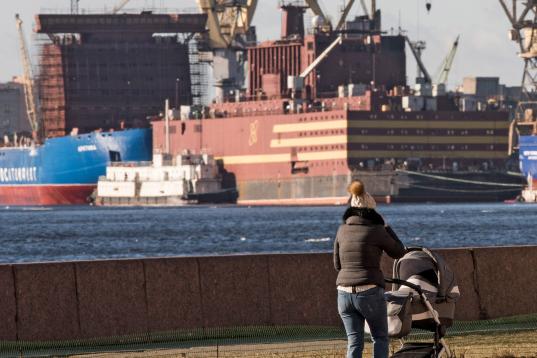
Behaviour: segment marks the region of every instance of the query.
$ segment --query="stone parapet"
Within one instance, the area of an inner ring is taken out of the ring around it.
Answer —
[[[341,325],[336,306],[337,294],[335,284],[336,275],[330,253],[312,254],[279,254],[162,258],[0,265],[0,341],[68,340],[187,329],[243,326],[292,325],[336,326]],[[511,247],[442,249],[437,250],[456,273],[462,295],[456,310],[456,320],[490,319],[525,314],[537,313],[534,299],[537,295],[537,271],[532,268],[537,258],[537,246]],[[386,276],[391,276],[392,260],[384,257],[381,265]]]

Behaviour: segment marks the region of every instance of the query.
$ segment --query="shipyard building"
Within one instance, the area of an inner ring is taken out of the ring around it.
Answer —
[[[60,136],[75,131],[87,132],[98,129],[105,130],[148,126],[148,116],[153,116],[162,111],[164,99],[169,99],[174,106],[191,105],[200,91],[193,93],[192,88],[199,84],[192,81],[200,71],[195,68],[197,62],[191,59],[196,53],[186,35],[205,31],[206,14],[155,14],[145,12],[141,14],[110,14],[80,15],[42,14],[36,16],[36,32],[41,35],[39,68],[40,72],[39,90],[45,137]]]
[[[20,133],[24,132],[28,133],[31,131],[28,119],[26,113],[26,109],[24,99],[24,89],[18,78],[14,78],[13,81],[5,83],[0,83],[0,136],[12,136],[13,133]]]

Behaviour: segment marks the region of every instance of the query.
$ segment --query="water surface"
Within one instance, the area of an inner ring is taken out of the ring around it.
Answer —
[[[85,207],[25,208],[0,208],[0,262],[25,262],[168,256],[209,255],[218,254],[292,252],[326,252],[332,249],[333,239],[345,207],[269,207],[204,206],[200,207],[165,208],[107,208]],[[537,204],[396,204],[380,206],[379,210],[384,216],[407,246],[450,247],[517,245],[537,244],[537,232],[535,225],[537,217]]]

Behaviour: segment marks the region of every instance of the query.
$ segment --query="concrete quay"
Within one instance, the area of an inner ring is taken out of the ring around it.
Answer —
[[[330,253],[314,254],[282,254],[163,258],[0,265],[0,341],[47,341],[74,340],[202,328],[286,325],[323,326],[341,326],[336,306],[335,272]],[[537,295],[537,246],[444,249],[438,250],[456,273],[462,295],[456,310],[456,320],[477,320],[537,313],[534,299]],[[384,257],[383,268],[386,275],[390,275],[392,261]]]

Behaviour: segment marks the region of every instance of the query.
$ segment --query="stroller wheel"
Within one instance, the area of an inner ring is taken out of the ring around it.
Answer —
[[[415,342],[417,343],[404,343],[402,347],[390,357],[394,358],[451,358],[452,356],[448,349],[441,344],[437,346],[433,343]]]

